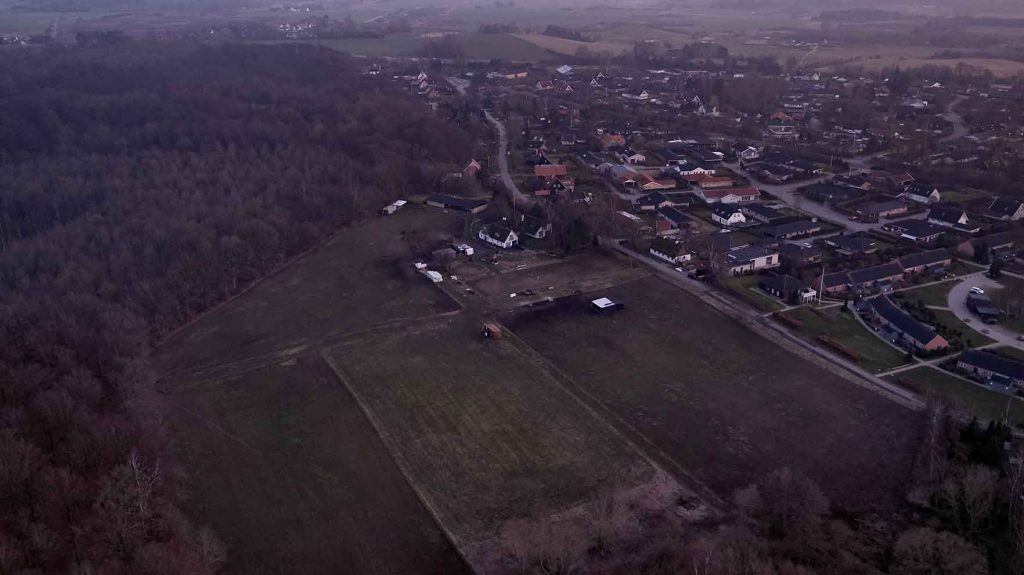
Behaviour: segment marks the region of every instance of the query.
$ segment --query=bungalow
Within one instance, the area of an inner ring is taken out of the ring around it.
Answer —
[[[693,258],[687,251],[683,242],[661,237],[653,241],[649,250],[650,254],[671,264],[675,265],[689,261]]]
[[[938,189],[918,182],[912,182],[903,186],[903,191],[899,196],[911,201],[924,204],[935,203],[940,201],[940,193]]]
[[[602,149],[607,150],[614,148],[624,147],[626,143],[624,136],[620,134],[605,133],[600,137],[599,142]]]
[[[711,211],[712,220],[716,223],[722,226],[729,227],[734,225],[746,223],[746,218],[740,209],[731,205],[720,204],[713,207]]]
[[[518,234],[503,223],[493,223],[484,226],[479,230],[478,235],[479,239],[495,246],[505,249],[509,249],[517,245],[519,240]]]
[[[946,230],[943,228],[921,220],[910,219],[902,221],[890,223],[882,226],[882,230],[892,233],[897,234],[902,238],[920,244],[930,244],[938,240]]]
[[[869,304],[870,314],[876,324],[883,326],[894,332],[898,340],[917,350],[928,351],[935,351],[942,350],[948,347],[948,342],[931,327],[921,323],[895,306],[885,295],[870,300]]]
[[[837,253],[848,256],[855,255],[865,255],[874,253],[878,250],[878,246],[876,242],[866,237],[842,235],[836,235],[825,240],[826,245],[834,249]]]
[[[902,267],[896,261],[849,272],[850,285],[853,290],[882,291],[890,291],[891,284],[902,279],[904,274]]]
[[[479,213],[485,210],[488,203],[486,200],[478,199],[461,198],[453,196],[440,194],[432,194],[426,198],[425,204],[429,206],[468,212],[471,213]]]
[[[728,253],[726,257],[726,264],[729,268],[731,275],[736,276],[755,271],[764,269],[777,268],[780,264],[778,253],[763,248],[751,246],[734,250]]]
[[[823,254],[821,249],[810,244],[784,243],[777,247],[782,261],[787,263],[790,267],[800,267],[822,262]]]
[[[817,292],[811,288],[803,287],[798,279],[790,275],[782,275],[765,278],[758,282],[758,287],[763,291],[787,302],[794,300],[800,303],[806,303],[813,300],[817,296]]]
[[[480,164],[475,159],[471,159],[468,165],[463,169],[462,174],[463,177],[468,178],[476,177],[482,168]]]
[[[975,260],[984,260],[984,256],[989,255],[1007,250],[1013,247],[1015,242],[1011,235],[1007,232],[1001,232],[978,238],[974,238],[958,245],[957,249],[958,253]]]
[[[727,252],[741,248],[748,247],[750,243],[746,234],[741,234],[725,231],[709,235],[708,237],[709,247],[712,252],[720,253]]]
[[[1024,218],[1024,202],[1015,199],[1005,198],[995,198],[989,205],[985,214],[988,217],[999,220],[1008,221],[1018,221]]]
[[[823,228],[822,224],[815,220],[802,220],[766,227],[761,230],[765,236],[773,238],[786,239],[810,235],[820,232]]]
[[[986,381],[1000,383],[1004,385],[1019,387],[1024,386],[1024,362],[1017,361],[991,352],[979,350],[967,350],[957,358],[957,369]]]
[[[864,196],[865,192],[861,189],[827,183],[819,183],[805,187],[802,191],[806,197],[815,201],[826,203],[840,203],[857,199]]]
[[[967,225],[969,220],[966,212],[958,206],[950,205],[936,205],[929,210],[928,218],[928,222],[947,228],[953,228]]]
[[[676,230],[690,226],[693,220],[675,207],[664,207],[658,210],[658,221],[667,223],[665,231]]]
[[[711,204],[716,203],[731,204],[756,201],[760,198],[760,193],[757,188],[749,187],[747,188],[710,189],[698,188],[695,193],[699,197],[707,203]]]
[[[788,217],[778,210],[769,207],[763,204],[749,204],[741,207],[741,210],[745,216],[764,224],[771,224],[776,222],[781,219]]]
[[[890,218],[896,216],[902,215],[907,213],[908,209],[907,205],[899,201],[893,200],[891,201],[871,202],[861,205],[855,209],[856,213],[868,219]]]
[[[932,250],[911,254],[901,257],[896,260],[905,273],[919,273],[939,268],[943,268],[951,264],[952,258],[948,250],[940,248]]]
[[[563,164],[544,164],[534,166],[534,173],[536,177],[553,178],[567,175],[567,167]]]
[[[692,184],[696,184],[703,189],[712,189],[732,187],[734,183],[733,179],[726,176],[715,176],[704,173],[693,173],[695,174],[686,175],[685,179]]]
[[[522,234],[537,239],[545,239],[551,231],[552,226],[550,222],[546,222],[539,218],[523,215],[520,228]]]
[[[673,205],[672,201],[667,198],[663,193],[655,191],[634,199],[633,202],[634,209],[642,211],[654,211],[664,207],[668,207]]]
[[[577,155],[577,160],[583,165],[595,171],[603,162],[603,160],[590,152],[584,152]]]
[[[850,284],[849,274],[845,271],[839,272],[828,273],[818,276],[814,281],[813,286],[824,294],[830,295],[843,293],[849,290]]]
[[[709,176],[713,175],[717,171],[714,167],[707,165],[700,165],[687,162],[679,164],[675,164],[674,168],[676,172],[684,176],[704,175]]]
[[[639,164],[641,165],[646,163],[647,159],[645,155],[641,153],[628,149],[625,149],[621,155],[625,161],[631,164]]]

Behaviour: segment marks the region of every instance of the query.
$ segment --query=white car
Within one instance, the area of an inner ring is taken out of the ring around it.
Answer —
[[[985,291],[981,288],[976,286],[970,288],[970,292],[974,294],[980,295],[984,295]]]

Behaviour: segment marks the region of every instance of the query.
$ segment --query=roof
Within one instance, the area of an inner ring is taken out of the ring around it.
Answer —
[[[985,247],[989,249],[995,249],[1008,246],[1012,246],[1014,244],[1014,240],[1012,236],[1009,232],[1000,232],[977,238],[971,239],[969,243],[976,248]]]
[[[995,198],[989,206],[988,211],[995,215],[1007,217],[1012,217],[1020,209],[1021,201],[1009,198]]]
[[[689,217],[675,207],[666,207],[659,210],[659,215],[668,220],[678,225],[686,224],[692,221],[690,217]]]
[[[846,272],[835,272],[826,274],[821,278],[816,287],[821,287],[824,289],[845,285],[850,282],[849,274]]]
[[[758,258],[766,257],[774,254],[774,252],[761,247],[752,246],[748,247],[744,247],[731,251],[727,256],[729,261],[733,263],[746,263]]]
[[[923,220],[910,219],[891,223],[886,225],[889,229],[913,238],[920,238],[933,236],[943,234],[946,230],[943,228],[935,225]]]
[[[463,198],[441,194],[432,194],[426,198],[426,202],[441,204],[450,208],[470,211],[487,204],[487,200]]]
[[[765,278],[759,281],[758,286],[765,290],[773,290],[782,293],[797,291],[802,287],[801,281],[790,275],[783,275]]]
[[[732,216],[732,215],[741,211],[738,207],[730,205],[724,205],[718,204],[713,207],[711,211],[713,215],[717,216],[721,218],[728,218]]]
[[[875,241],[865,237],[839,235],[827,239],[826,243],[842,250],[857,252],[865,252],[878,246]]]
[[[498,241],[505,242],[513,232],[505,223],[493,223],[483,226],[482,230],[485,234]]]
[[[762,204],[748,204],[743,207],[743,211],[753,213],[769,219],[779,218],[785,216],[780,211]]]
[[[749,245],[749,240],[741,239],[748,236],[743,236],[730,232],[711,234],[708,239],[715,251],[726,251],[747,246]]]
[[[904,269],[914,268],[924,266],[931,266],[950,261],[951,257],[947,250],[939,248],[937,249],[907,255],[897,259],[897,263]]]
[[[946,222],[952,224],[958,223],[959,219],[965,215],[965,211],[958,206],[944,205],[937,205],[932,207],[928,214],[928,218]]]
[[[804,234],[811,233],[822,229],[822,224],[808,220],[804,220],[767,227],[763,229],[764,234],[769,236],[778,237]]]
[[[853,271],[848,272],[852,284],[863,284],[868,283],[903,275],[903,268],[896,262],[889,262],[889,263]]]
[[[613,301],[605,297],[592,300],[591,304],[601,309],[605,309],[613,307],[616,305]]]
[[[932,341],[937,335],[934,329],[918,321],[898,308],[884,295],[870,300],[869,304],[879,316],[883,318],[901,332],[923,345]]]
[[[1024,363],[990,352],[979,350],[967,350],[959,356],[958,361],[974,367],[989,371],[1014,379],[1024,379]]]
[[[870,202],[861,206],[857,211],[866,214],[879,214],[906,208],[906,204],[902,202],[894,200],[889,201]]]
[[[702,195],[706,198],[712,198],[721,199],[731,195],[739,197],[759,197],[760,193],[758,189],[753,187],[748,187],[744,188],[727,188],[705,189],[701,190]]]

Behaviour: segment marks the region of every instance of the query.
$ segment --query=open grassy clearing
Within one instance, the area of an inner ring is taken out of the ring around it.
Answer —
[[[781,301],[764,293],[758,288],[759,276],[749,275],[751,276],[739,276],[730,278],[725,281],[726,285],[730,288],[730,293],[741,299],[756,309],[765,312],[777,311],[783,309],[785,306]]]
[[[655,480],[655,468],[622,437],[563,389],[528,350],[512,337],[489,341],[479,336],[477,323],[464,315],[453,320],[441,319],[413,327],[355,337],[327,351],[329,361],[365,409],[404,470],[475,565],[488,563],[485,557],[504,522],[518,518],[544,518],[595,497],[599,491],[613,492]]]
[[[357,404],[318,355],[319,347],[333,338],[381,324],[455,310],[455,303],[420,276],[402,274],[397,262],[409,256],[401,231],[462,230],[458,217],[438,210],[409,206],[394,215],[342,230],[333,241],[172,337],[155,352],[154,362],[162,374],[159,388],[166,398],[168,416],[192,497],[186,504],[200,522],[212,524],[231,544],[232,573],[356,573],[463,572],[464,565],[409,486]]]
[[[1006,395],[986,389],[980,385],[976,385],[953,376],[938,368],[925,366],[887,376],[889,380],[909,388],[922,395],[935,394],[951,399],[967,412],[985,420],[1001,420],[1006,414],[1013,425],[1024,425],[1024,402]]]
[[[375,573],[401,575],[407,573],[469,573],[466,566],[416,496],[350,394],[337,382],[336,377],[316,353],[310,352],[280,363],[200,385],[184,380],[163,382],[170,422],[189,497],[184,506],[199,524],[211,525],[229,546],[230,573]]]
[[[584,42],[537,34],[521,34],[516,36],[544,50],[563,55],[575,55],[580,49],[584,48],[594,54],[607,53],[617,55],[632,49],[632,43],[588,42]]]
[[[995,340],[983,334],[968,324],[960,320],[952,311],[940,310],[932,310],[935,314],[937,324],[945,325],[947,329],[954,330],[958,330],[963,332],[963,339],[973,347],[977,347],[995,343]],[[978,321],[979,329],[986,329]]]
[[[454,303],[425,279],[411,272],[411,265],[399,265],[410,257],[409,247],[400,239],[403,231],[447,231],[456,236],[461,235],[463,228],[459,217],[436,209],[410,205],[393,215],[341,230],[329,244],[283,272],[266,280],[255,290],[221,307],[209,317],[181,331],[161,346],[157,358],[164,371],[189,368],[208,363],[216,364],[308,344],[318,339],[365,328],[388,321],[456,310]]]
[[[685,467],[692,474],[725,495],[784,465],[803,470],[815,479],[839,505],[851,509],[894,504],[909,468],[920,427],[920,416],[785,351],[662,280],[651,277],[590,295],[606,295],[627,305],[624,311],[612,316],[596,316],[576,305],[519,317],[511,326],[514,332],[551,361],[592,396]]]
[[[806,340],[831,351],[835,351],[822,344],[818,338],[823,335],[836,341],[859,354],[862,359],[858,364],[865,369],[874,373],[887,371],[906,364],[905,354],[889,345],[859,323],[852,312],[846,313],[840,312],[838,308],[830,308],[816,312],[804,307],[784,313],[788,317],[799,320],[804,326],[794,331]]]
[[[1024,63],[1011,60],[999,59],[972,58],[947,59],[916,57],[884,57],[875,59],[865,59],[854,63],[863,67],[867,71],[879,71],[883,69],[898,66],[903,69],[930,66],[943,66],[954,68],[960,64],[987,69],[996,77],[1005,78],[1011,77],[1024,71]]]
[[[921,301],[927,306],[948,307],[948,299],[949,293],[956,284],[956,281],[950,281],[899,292],[904,299],[909,300],[916,300]]]

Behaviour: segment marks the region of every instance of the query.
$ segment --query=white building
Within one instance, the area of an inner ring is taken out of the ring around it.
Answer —
[[[518,244],[519,238],[515,231],[502,224],[490,224],[482,227],[478,234],[479,239],[495,246],[505,249],[512,248]]]

